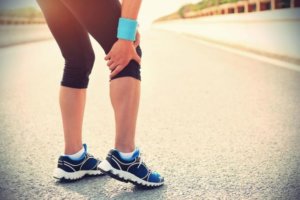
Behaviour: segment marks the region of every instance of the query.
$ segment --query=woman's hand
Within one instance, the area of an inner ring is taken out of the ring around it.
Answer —
[[[141,59],[137,53],[135,47],[137,41],[139,44],[139,40],[134,42],[126,40],[120,39],[115,42],[110,51],[105,57],[106,62],[108,60],[107,65],[112,72],[111,71],[110,78],[111,78],[118,74],[123,68],[127,66],[130,61],[132,59],[141,64]]]

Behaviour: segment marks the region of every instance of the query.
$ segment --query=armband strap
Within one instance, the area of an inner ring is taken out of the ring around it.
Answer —
[[[135,41],[136,33],[137,28],[138,24],[137,20],[127,19],[129,18],[124,18],[120,17],[119,20],[118,27],[117,38],[122,39],[133,41]]]

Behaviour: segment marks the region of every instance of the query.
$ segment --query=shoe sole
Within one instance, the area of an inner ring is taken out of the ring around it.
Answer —
[[[130,182],[135,185],[146,188],[155,188],[163,185],[165,183],[163,182],[157,183],[149,182],[145,181],[130,173],[122,170],[118,170],[112,167],[110,163],[106,160],[103,160],[98,166],[101,172],[106,174],[113,178],[126,183]]]
[[[53,173],[53,177],[61,181],[73,181],[78,180],[84,177],[85,176],[96,176],[105,175],[99,170],[83,170],[75,172],[67,172],[59,168],[56,168]]]

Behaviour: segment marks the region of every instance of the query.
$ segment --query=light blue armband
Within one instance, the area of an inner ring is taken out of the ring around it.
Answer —
[[[118,27],[117,38],[126,40],[135,41],[137,26],[138,26],[138,22],[135,20],[120,17],[119,20]]]

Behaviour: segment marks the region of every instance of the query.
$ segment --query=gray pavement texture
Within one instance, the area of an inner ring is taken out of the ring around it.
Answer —
[[[163,174],[166,180],[165,186],[154,190],[141,190],[130,184],[122,183],[107,177],[88,178],[74,183],[66,184],[57,183],[51,176],[59,154],[63,153],[63,136],[58,99],[58,91],[64,63],[56,43],[52,40],[0,49],[0,94],[1,98],[0,105],[0,178],[1,200],[8,199],[231,199],[299,199],[300,191],[300,106],[300,73],[242,56],[207,45],[198,43],[179,34],[155,30],[143,33],[141,46],[143,50],[142,79],[142,90],[137,129],[137,144],[142,150],[145,160],[149,166]],[[112,147],[114,138],[114,127],[113,112],[109,98],[109,72],[103,60],[104,54],[100,47],[93,41],[97,57],[89,85],[83,132],[84,141],[88,144],[89,152],[100,158],[104,158],[108,150]]]

